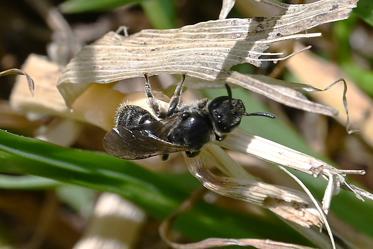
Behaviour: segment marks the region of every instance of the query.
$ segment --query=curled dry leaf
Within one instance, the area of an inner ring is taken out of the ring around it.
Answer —
[[[324,211],[328,209],[332,196],[337,193],[341,186],[351,191],[360,199],[373,199],[371,194],[351,184],[347,183],[345,178],[346,174],[365,174],[364,170],[340,170],[330,165],[325,162],[300,152],[294,150],[266,139],[253,135],[249,135],[239,130],[235,130],[224,140],[220,143],[222,147],[235,151],[237,151],[255,156],[270,162],[295,169],[317,177],[320,176],[330,181],[324,195],[323,202]]]
[[[266,208],[272,211],[284,219],[305,227],[321,227],[322,222],[318,213],[305,195],[295,190],[279,186],[259,182],[247,175],[247,172],[243,173],[240,177],[232,176],[233,172],[242,167],[236,164],[221,148],[218,152],[215,148],[210,148],[214,145],[207,145],[201,152],[200,156],[192,158],[185,157],[190,172],[208,189],[214,192],[222,195],[252,203]],[[230,177],[224,176],[219,176],[212,173],[206,166],[207,165],[216,167],[223,172],[227,172]],[[221,157],[225,157],[223,160]]]
[[[205,146],[199,157],[191,158],[186,158],[186,162],[191,173],[208,189],[218,194],[255,204],[270,210],[286,221],[291,221],[290,225],[294,227],[307,238],[311,238],[312,241],[321,248],[327,247],[329,243],[323,235],[312,229],[307,230],[303,229],[316,227],[321,228],[323,224],[326,228],[333,249],[335,244],[332,232],[323,209],[306,186],[297,179],[296,180],[306,192],[307,196],[295,190],[284,187],[258,182],[244,170],[233,160],[217,145],[210,144]],[[219,176],[212,173],[206,166],[214,167],[220,170],[226,176]]]
[[[320,34],[296,34],[321,24],[347,18],[352,9],[356,6],[357,0],[322,0],[317,2],[303,5],[284,5],[288,9],[284,15],[270,18],[230,19],[204,22],[193,25],[185,26],[179,29],[161,30],[144,30],[136,34],[127,37],[111,32],[95,43],[83,48],[67,66],[59,81],[58,88],[68,105],[72,104],[91,83],[99,83],[104,84],[118,81],[122,79],[140,77],[146,73],[150,75],[159,73],[182,74],[209,81],[224,80],[230,75],[229,69],[234,65],[245,63],[250,63],[258,66],[262,60],[280,60],[276,55],[263,53],[272,43],[283,40],[316,36]],[[258,58],[263,55],[270,58]]]
[[[373,147],[373,103],[369,97],[360,90],[356,86],[352,81],[345,76],[338,66],[315,55],[311,51],[307,51],[297,56],[290,58],[286,63],[289,70],[299,79],[303,82],[308,82],[318,88],[322,88],[326,85],[338,79],[342,78],[346,79],[348,89],[347,100],[349,104],[350,118],[352,126],[360,131],[363,139]],[[335,88],[328,90],[328,92],[324,94],[315,94],[313,95],[316,99],[342,112],[338,117],[338,121],[342,123],[347,119],[345,112],[343,112],[344,107],[340,100],[342,90],[337,85]],[[297,43],[297,49],[301,49],[301,45]]]
[[[270,249],[312,249],[309,247],[293,244],[273,241],[266,239],[239,239],[217,238],[210,238],[202,240],[197,242],[187,243],[179,243],[172,240],[170,235],[172,228],[172,224],[177,217],[182,213],[187,211],[192,208],[197,201],[202,198],[205,192],[204,190],[200,190],[193,193],[190,198],[184,201],[176,211],[163,221],[159,229],[160,236],[170,247],[178,249],[196,249],[215,248],[229,246],[249,246],[257,248]]]

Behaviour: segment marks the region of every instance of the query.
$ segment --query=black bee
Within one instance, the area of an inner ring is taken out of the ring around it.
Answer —
[[[245,106],[241,100],[232,98],[231,88],[226,84],[228,96],[220,96],[210,101],[203,99],[191,105],[181,105],[180,98],[185,77],[184,75],[182,81],[178,84],[172,97],[167,111],[162,111],[159,104],[158,100],[154,98],[148,77],[145,74],[145,92],[148,98],[150,106],[154,112],[156,116],[139,106],[133,105],[122,105],[117,112],[116,121],[116,127],[106,134],[104,138],[104,147],[107,152],[123,159],[142,159],[162,154],[165,160],[169,153],[184,151],[190,157],[197,155],[203,146],[214,138],[219,141],[224,139],[225,135],[229,133],[240,124],[242,116],[261,116],[274,118],[274,115],[266,112],[246,113]]]

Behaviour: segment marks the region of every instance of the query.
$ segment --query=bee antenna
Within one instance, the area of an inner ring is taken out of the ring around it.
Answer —
[[[242,115],[247,116],[260,116],[269,118],[273,119],[277,117],[273,114],[268,112],[262,112],[246,113],[246,112]]]
[[[228,94],[229,99],[229,103],[232,108],[232,92],[230,86],[227,84],[225,84],[226,89]]]

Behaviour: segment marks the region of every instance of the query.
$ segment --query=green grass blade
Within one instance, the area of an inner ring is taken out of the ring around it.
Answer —
[[[175,5],[173,0],[146,0],[148,1],[143,1],[141,4],[145,12],[151,23],[155,28],[160,29],[168,29],[176,27],[176,12]]]
[[[49,178],[63,182],[82,186],[97,190],[117,193],[138,205],[155,218],[163,219],[179,206],[182,201],[194,190],[192,188],[187,191],[182,181],[175,181],[172,175],[162,175],[151,172],[133,163],[112,157],[103,153],[93,152],[61,147],[37,140],[16,135],[0,130],[0,172],[6,172],[36,175]],[[213,236],[228,237],[259,237],[301,243],[305,241],[294,231],[288,227],[282,222],[269,214],[263,218],[247,214],[240,214],[205,203],[200,203],[191,211],[180,217],[176,224],[176,228],[191,238],[200,239]],[[279,232],[273,234],[273,229]],[[195,186],[193,183],[186,186]]]
[[[60,9],[65,13],[75,13],[92,12],[109,10],[126,4],[138,3],[142,1],[143,0],[69,0],[64,2],[60,5]]]

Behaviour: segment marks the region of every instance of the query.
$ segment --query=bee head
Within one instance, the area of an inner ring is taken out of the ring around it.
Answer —
[[[232,99],[232,95],[230,87],[226,84],[226,88],[229,96],[221,96],[214,99],[210,102],[207,108],[214,127],[218,133],[228,133],[232,131],[236,127],[240,124],[242,116],[246,113],[244,103],[239,99]]]
[[[242,100],[232,98],[232,93],[230,87],[226,84],[226,88],[229,96],[221,96],[214,99],[208,104],[207,108],[211,119],[215,129],[219,133],[228,133],[232,131],[236,127],[240,124],[242,116],[261,116],[271,118],[276,118],[272,113],[263,112],[247,113],[244,105]]]

